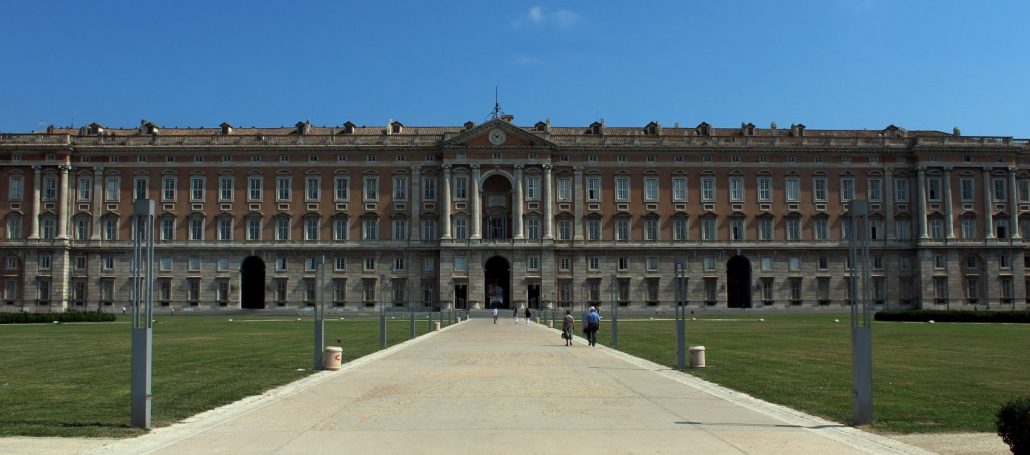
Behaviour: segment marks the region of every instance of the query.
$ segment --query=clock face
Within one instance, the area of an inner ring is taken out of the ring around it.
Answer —
[[[488,138],[491,143],[495,145],[503,144],[506,138],[504,131],[498,129],[494,129],[489,132]]]

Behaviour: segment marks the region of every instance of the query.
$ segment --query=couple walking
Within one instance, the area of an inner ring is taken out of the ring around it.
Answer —
[[[591,307],[590,311],[586,317],[584,331],[590,346],[596,346],[596,335],[599,328],[600,317],[595,307]],[[566,342],[566,346],[571,346],[573,337],[575,321],[571,313],[571,310],[567,310],[562,325],[562,337]]]
[[[532,314],[530,309],[527,305],[524,311],[525,319],[525,323],[528,325],[531,320],[531,316]],[[513,319],[515,324],[518,324],[518,308],[513,308]]]

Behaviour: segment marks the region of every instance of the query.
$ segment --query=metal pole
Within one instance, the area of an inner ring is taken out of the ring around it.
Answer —
[[[678,260],[676,264],[676,323],[677,345],[677,367],[680,369],[686,369],[686,347],[685,324],[685,309],[681,305],[684,293],[683,285],[684,271],[682,260]]]
[[[134,202],[133,228],[134,232],[133,264],[133,296],[131,387],[131,405],[130,420],[133,427],[151,429],[152,425],[151,417],[152,399],[152,338],[153,320],[152,315],[153,239],[151,234],[154,211],[153,200],[139,199]]]
[[[314,336],[314,368],[316,371],[324,369],[324,357],[323,353],[325,348],[324,333],[324,323],[325,301],[324,289],[325,285],[325,257],[324,255],[319,258],[317,266],[317,280],[316,285],[318,288],[317,302],[315,307]]]
[[[610,334],[610,342],[612,346],[618,346],[618,321],[616,297],[616,291],[615,293],[617,276],[613,273],[610,278],[611,278],[609,285],[611,300],[612,316],[612,320]]]
[[[380,274],[380,294],[379,298],[380,304],[380,340],[381,348],[385,349],[387,346],[387,334],[385,310],[385,295],[386,291],[385,274]]]
[[[853,390],[853,425],[871,424],[873,420],[872,395],[872,353],[869,290],[868,209],[867,201],[853,201],[851,207],[849,245],[851,264],[852,320]],[[863,286],[861,300],[862,310],[859,314],[857,287],[857,256],[856,245],[861,240],[862,260],[862,282]],[[861,232],[858,228],[857,218],[861,218]]]

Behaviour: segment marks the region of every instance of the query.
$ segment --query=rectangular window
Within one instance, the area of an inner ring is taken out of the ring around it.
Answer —
[[[1007,181],[1003,178],[996,178],[992,180],[993,186],[993,199],[996,201],[1007,201]]]
[[[436,220],[426,219],[422,221],[422,240],[427,241],[432,241],[437,240],[436,225]]]
[[[673,240],[679,241],[683,241],[688,240],[688,223],[686,218],[675,218],[673,221]]]
[[[540,193],[539,195],[540,187],[540,176],[532,175],[525,177],[525,200],[535,201],[540,199]]]
[[[773,218],[763,217],[757,220],[758,236],[758,240],[773,240]]]
[[[601,182],[600,177],[591,176],[587,178],[586,182],[587,182],[586,194],[587,200],[592,202],[596,202],[600,201]]]
[[[929,201],[940,201],[942,196],[941,185],[941,178],[929,178],[926,180],[927,186],[927,197]]]
[[[644,179],[644,197],[645,201],[658,201],[658,177],[648,177]]]
[[[261,218],[247,218],[247,240],[260,240]]]
[[[801,240],[801,218],[794,216],[792,216],[785,219],[785,234],[786,240]]]
[[[659,240],[659,220],[655,218],[649,218],[644,220],[645,229],[644,234],[645,240],[650,241],[655,241]]]
[[[92,222],[90,218],[83,217],[79,217],[75,222],[75,240],[88,240],[90,233]]]
[[[423,271],[430,272],[434,271],[435,269],[435,258],[431,257],[426,257],[423,261]]]
[[[291,177],[285,176],[279,176],[276,180],[276,201],[289,202],[291,198],[291,189],[292,181]]]
[[[716,240],[715,235],[716,219],[711,217],[706,217],[701,219],[701,240]]]
[[[909,196],[908,197],[909,191],[909,181],[903,178],[894,181],[895,185],[895,202],[908,202]]]
[[[744,181],[743,177],[730,177],[729,184],[730,202],[742,202],[744,199]]]
[[[630,200],[629,191],[629,178],[625,177],[617,177],[615,180],[615,197],[616,201],[624,202]]]
[[[19,176],[11,176],[9,183],[9,201],[19,201],[23,200],[24,194],[24,181],[23,177]]]
[[[1030,202],[1030,180],[1020,180],[1018,184],[1019,188],[1019,202]]]
[[[191,177],[190,181],[191,183],[191,201],[195,201],[202,202],[204,199],[204,191],[205,181],[204,177]]]
[[[588,219],[587,222],[587,232],[588,240],[596,241],[601,239],[601,220],[597,219]]]
[[[735,217],[730,219],[730,240],[745,240],[745,222],[744,218]]]
[[[715,256],[705,256],[703,260],[703,265],[704,271],[710,272],[715,270]]]
[[[404,240],[408,238],[407,231],[407,219],[394,219],[393,222],[393,240]]]
[[[262,200],[262,194],[263,178],[259,176],[248,176],[248,201],[255,202]]]
[[[170,216],[163,216],[160,220],[160,240],[166,240],[164,241],[174,240],[174,218]]]
[[[189,219],[189,240],[203,240],[203,218],[198,216],[194,216]]]
[[[960,178],[960,200],[963,202],[973,202],[975,198],[975,183],[974,179],[970,178]]]
[[[43,178],[42,200],[47,201],[53,201],[57,199],[57,194],[58,178],[51,176],[47,176]],[[143,178],[145,182],[145,177],[143,177]]]
[[[630,264],[630,259],[627,257],[620,257],[618,258],[617,269],[620,271],[625,271],[629,270]]]
[[[800,180],[795,177],[790,177],[785,180],[785,198],[787,202],[798,202],[800,198],[799,196],[800,192]]]
[[[311,202],[316,202],[320,200],[321,178],[318,176],[307,176],[305,179],[305,200]]]
[[[854,178],[841,178],[841,201],[846,202],[852,200],[854,197]]]
[[[828,240],[828,220],[825,218],[816,218],[813,222],[813,236],[815,240]]]
[[[120,178],[116,177],[106,177],[105,180],[105,201],[110,202],[115,202],[119,201]]]
[[[626,218],[620,218],[615,220],[616,228],[616,233],[615,240],[624,241],[629,240],[630,223],[630,219]]]
[[[453,222],[454,238],[457,239],[468,239],[468,221],[466,218],[458,217],[459,218],[454,218]]]
[[[103,240],[117,240],[118,236],[118,219],[113,216],[109,216],[104,218],[102,222],[103,232]]]
[[[532,239],[540,239],[540,220],[537,218],[528,218],[526,221],[526,234],[527,238]]]
[[[902,240],[908,240],[912,238],[911,229],[911,221],[908,219],[897,219],[895,222],[895,234],[897,239]]]
[[[232,176],[227,175],[219,176],[219,200],[225,202],[232,201],[234,194],[234,180]]]
[[[378,240],[378,218],[365,218],[363,221],[363,240]]]
[[[572,179],[568,178],[559,178],[557,181],[557,199],[560,201],[568,201],[572,200]]]
[[[457,271],[466,272],[468,268],[467,265],[467,257],[463,256],[454,256],[454,270]]]
[[[877,202],[881,201],[882,193],[881,182],[882,182],[880,178],[869,178],[867,185],[868,185],[867,192],[868,200],[873,202]]]
[[[768,271],[772,270],[773,265],[773,261],[771,257],[761,257],[760,262],[760,267],[762,271]]]
[[[792,271],[799,271],[801,267],[800,264],[800,258],[796,257],[790,257],[788,261],[789,270]]]
[[[175,177],[164,177],[162,180],[162,201],[175,201],[176,198],[177,180]]]
[[[276,219],[276,240],[289,240],[290,236],[290,219],[285,217],[281,217]]]
[[[688,182],[686,178],[673,178],[672,183],[672,196],[674,202],[683,202],[687,201],[687,184]]]
[[[92,179],[87,177],[83,177],[78,179],[77,195],[77,199],[81,201],[89,201],[91,196],[92,183]]]
[[[378,177],[374,176],[365,176],[364,179],[364,201],[378,201]]]
[[[436,201],[436,179],[432,176],[425,176],[423,179],[423,200],[428,201]]]
[[[527,257],[527,270],[532,271],[539,271],[539,257],[533,256]]]
[[[336,176],[334,179],[334,201],[347,201],[349,198],[349,177]]]
[[[304,224],[305,240],[313,241],[319,239],[319,219],[315,218],[304,218]]]
[[[559,240],[571,240],[572,236],[572,220],[558,220],[558,230]]]
[[[772,197],[772,177],[758,177],[758,200],[762,202],[770,202]]]
[[[827,179],[823,177],[818,177],[813,179],[813,200],[816,202],[825,202],[827,199]]]
[[[939,218],[933,218],[929,220],[929,224],[930,236],[935,240],[944,240],[943,224],[943,220]]]
[[[704,202],[710,202],[714,201],[715,197],[715,177],[701,177],[701,200]]]
[[[975,240],[977,235],[976,220],[975,218],[963,218],[961,221],[961,229],[962,239],[967,240]]]
[[[223,217],[218,218],[218,240],[224,240],[222,241],[232,240],[232,219],[228,217],[223,216]]]
[[[402,202],[407,201],[408,197],[408,176],[394,176],[393,181],[393,197],[394,201]]]

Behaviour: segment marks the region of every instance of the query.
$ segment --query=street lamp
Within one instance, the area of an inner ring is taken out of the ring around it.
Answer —
[[[682,259],[678,259],[676,263],[676,284],[675,288],[676,294],[676,322],[677,344],[677,367],[682,370],[686,368],[686,348],[685,325],[685,318],[686,308],[682,303],[685,299],[685,287],[683,282],[685,279],[685,267]]]
[[[324,255],[319,258],[317,266],[317,273],[318,301],[315,310],[314,333],[314,368],[316,371],[324,369],[324,327],[325,305],[325,257]]]
[[[386,325],[385,308],[386,278],[385,274],[380,274],[380,294],[379,298],[380,304],[380,342],[383,349],[387,348],[387,338]]]
[[[852,200],[849,212],[850,229],[848,237],[850,265],[850,285],[852,300],[851,312],[853,389],[853,420],[855,425],[869,424],[873,421],[872,392],[872,352],[870,295],[869,276],[869,243],[868,200]],[[860,247],[862,258],[861,278],[862,282],[861,313],[858,308],[858,277],[856,276],[858,253]],[[861,222],[861,230],[857,229],[859,218]]]
[[[153,238],[153,225],[155,209],[154,201],[147,199],[137,199],[133,205],[135,235],[133,241],[133,300],[131,362],[131,426],[139,428],[152,429],[151,413],[152,397],[152,369],[153,315],[152,308],[154,243]]]
[[[618,306],[616,302],[616,287],[617,278],[616,274],[612,274],[610,280],[609,286],[611,301],[611,310],[612,318],[610,334],[610,343],[613,347],[618,345],[618,327],[617,329],[618,319],[617,310]]]

